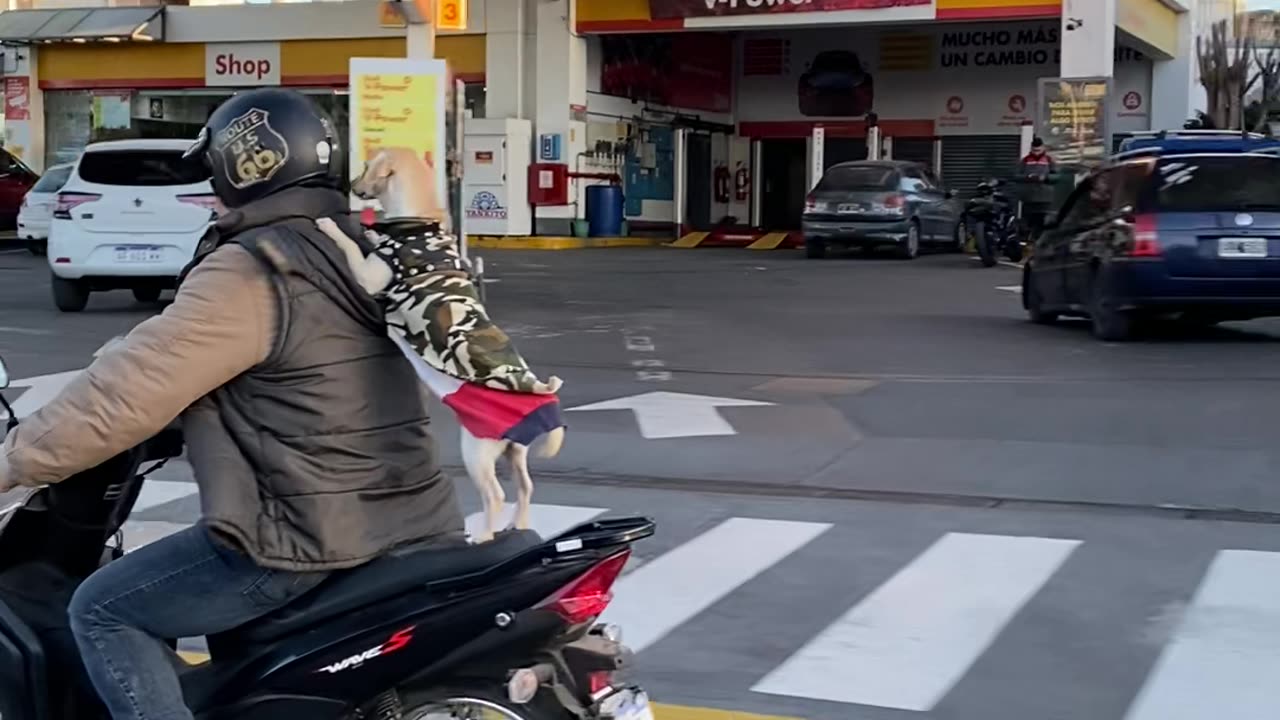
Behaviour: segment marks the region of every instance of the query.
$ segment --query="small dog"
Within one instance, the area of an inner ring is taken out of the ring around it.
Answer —
[[[479,299],[466,262],[445,227],[446,214],[437,207],[435,175],[430,165],[408,148],[387,148],[372,157],[352,189],[357,196],[380,201],[386,219],[365,235],[376,249],[368,256],[329,219],[317,220],[317,226],[341,249],[361,286],[384,304],[389,334],[413,364],[422,382],[458,415],[461,432],[461,451],[466,468],[484,503],[485,528],[474,539],[481,543],[492,539],[500,520],[505,496],[495,468],[500,457],[507,457],[518,480],[514,527],[528,529],[533,483],[528,468],[528,447],[541,438],[540,457],[555,457],[563,443],[565,431],[556,394],[563,382],[554,376],[544,383],[529,368],[506,335],[489,318]]]

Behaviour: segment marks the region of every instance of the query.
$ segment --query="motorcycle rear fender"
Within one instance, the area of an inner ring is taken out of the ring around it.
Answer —
[[[201,711],[232,703],[238,706],[236,717],[257,717],[257,703],[270,701],[263,713],[284,697],[295,703],[316,703],[312,717],[322,720],[330,714],[324,709],[330,702],[342,707],[359,707],[387,689],[460,677],[490,677],[505,684],[507,670],[516,668],[556,647],[566,629],[562,620],[551,612],[529,609],[589,567],[592,558],[560,566],[540,567],[513,577],[506,583],[451,594],[427,587],[328,622],[264,648],[260,655],[244,659],[215,657],[214,666],[194,672],[208,674],[183,683],[194,688],[211,681],[219,688],[206,699],[191,697]],[[498,616],[506,614],[512,621],[500,628]],[[217,677],[233,667],[224,682]]]

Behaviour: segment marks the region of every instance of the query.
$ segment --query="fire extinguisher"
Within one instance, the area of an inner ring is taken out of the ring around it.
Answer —
[[[730,196],[729,184],[730,178],[730,173],[727,166],[720,165],[716,167],[714,174],[714,179],[715,199],[717,203],[728,203]]]
[[[750,188],[750,175],[744,163],[739,162],[737,171],[734,176],[735,194],[736,201],[742,202],[748,199]]]

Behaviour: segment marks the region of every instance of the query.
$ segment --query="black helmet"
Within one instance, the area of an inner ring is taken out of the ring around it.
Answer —
[[[212,173],[212,183],[215,194],[229,208],[239,207],[283,189],[304,184],[337,189],[341,187],[342,161],[337,133],[331,120],[305,96],[294,91],[276,88],[268,88],[237,93],[211,113],[197,140],[184,154],[189,158],[200,157]]]

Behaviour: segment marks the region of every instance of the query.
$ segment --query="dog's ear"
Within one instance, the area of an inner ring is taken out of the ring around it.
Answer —
[[[352,185],[352,192],[358,196],[367,199],[376,199],[386,191],[389,180],[393,173],[394,164],[389,153],[385,150],[380,150],[366,163],[363,173]]]

